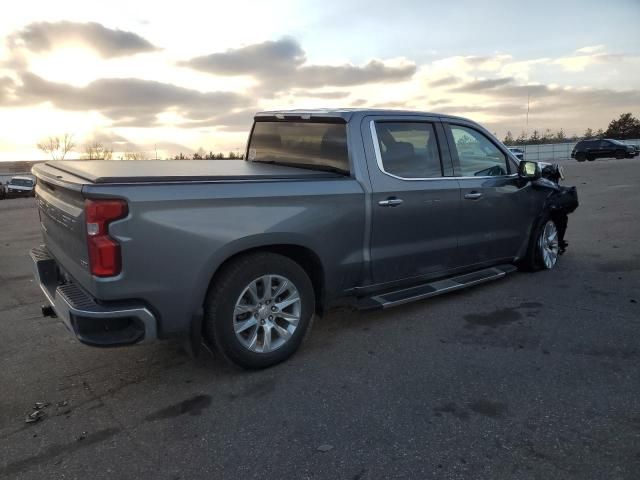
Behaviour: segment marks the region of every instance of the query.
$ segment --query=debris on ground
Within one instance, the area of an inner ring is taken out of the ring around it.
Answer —
[[[321,445],[316,449],[321,452],[326,452],[332,450],[334,447],[332,445],[324,444],[325,445]]]
[[[33,412],[28,415],[25,419],[25,423],[34,423],[40,421],[46,414],[47,413],[43,410],[34,410]]]
[[[25,423],[35,423],[41,420],[46,414],[45,409],[51,404],[48,402],[35,402],[33,407],[33,411],[25,417]]]

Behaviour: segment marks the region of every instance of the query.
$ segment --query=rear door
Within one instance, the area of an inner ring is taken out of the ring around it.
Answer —
[[[452,156],[455,174],[460,184],[461,202],[458,242],[460,262],[465,266],[479,265],[514,258],[527,236],[530,223],[533,199],[529,191],[531,182],[521,182],[517,175],[517,167],[506,152],[490,134],[472,123],[461,120],[444,124]]]
[[[382,283],[429,275],[438,272],[445,272],[457,266],[456,250],[457,246],[456,232],[459,218],[460,200],[458,181],[454,178],[444,131],[435,117],[419,116],[387,116],[381,117],[365,117],[361,128],[366,147],[367,161],[373,190],[371,238],[371,264],[374,283]]]

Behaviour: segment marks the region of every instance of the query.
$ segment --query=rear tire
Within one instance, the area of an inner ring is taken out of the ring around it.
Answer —
[[[577,153],[575,157],[578,162],[583,162],[586,160],[586,156],[585,153],[580,152],[582,153]]]
[[[520,266],[526,270],[535,271],[554,268],[557,263],[560,249],[559,238],[559,229],[555,222],[548,214],[544,214],[534,229],[532,233],[526,255],[523,259]]]
[[[203,324],[205,340],[229,362],[248,369],[262,369],[284,361],[298,349],[312,324],[315,310],[315,297],[312,283],[305,271],[297,263],[285,256],[268,252],[259,252],[242,256],[225,265],[212,282],[205,303]]]
[[[596,160],[596,156],[594,155],[588,155],[587,154],[586,159],[591,162]]]

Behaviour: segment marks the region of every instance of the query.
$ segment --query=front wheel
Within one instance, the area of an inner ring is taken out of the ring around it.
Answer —
[[[579,162],[583,162],[586,160],[586,156],[585,153],[581,152],[576,154],[575,159]]]
[[[560,240],[558,227],[554,220],[547,215],[545,215],[535,229],[531,237],[526,257],[522,260],[521,265],[526,270],[534,271],[546,269],[548,270],[554,268],[557,262],[560,251]]]
[[[552,219],[547,220],[542,229],[538,239],[537,250],[539,262],[542,268],[547,269],[551,269],[556,265],[559,253],[559,247],[558,228]]]
[[[626,152],[622,150],[619,150],[615,152],[615,158],[618,159],[624,159],[626,156]]]
[[[305,271],[295,262],[284,256],[267,252],[260,252],[240,257],[224,267],[216,277],[210,288],[205,304],[204,327],[205,337],[213,347],[229,361],[244,368],[256,369],[269,367],[287,359],[298,349],[311,325],[315,309],[315,297],[312,283]]]

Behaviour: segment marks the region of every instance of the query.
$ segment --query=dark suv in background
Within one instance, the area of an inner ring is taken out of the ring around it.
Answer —
[[[610,139],[594,139],[579,141],[575,146],[570,156],[580,162],[587,160],[592,161],[598,158],[631,158],[638,155],[638,149],[633,145],[628,145],[618,140]]]

